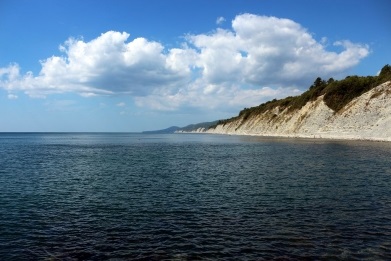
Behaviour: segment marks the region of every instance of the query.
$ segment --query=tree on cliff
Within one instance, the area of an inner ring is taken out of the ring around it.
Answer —
[[[381,82],[383,82],[391,80],[391,66],[388,64],[386,65],[382,68],[378,77],[378,80]]]

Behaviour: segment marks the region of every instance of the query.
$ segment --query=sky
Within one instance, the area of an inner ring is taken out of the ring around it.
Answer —
[[[243,108],[255,106],[275,98],[298,95],[307,90],[317,77],[341,79],[349,75],[376,75],[384,65],[391,64],[391,1],[385,0],[164,0],[0,0],[0,132],[135,132],[160,129],[233,117]]]

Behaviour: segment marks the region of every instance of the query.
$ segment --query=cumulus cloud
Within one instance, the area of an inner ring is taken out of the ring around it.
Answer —
[[[275,85],[279,86],[294,85],[298,86],[317,75],[327,76],[342,72],[359,63],[360,60],[369,54],[368,46],[352,43],[348,41],[334,43],[341,46],[345,49],[339,53],[327,51],[321,42],[317,42],[305,28],[291,20],[272,17],[259,16],[248,14],[236,16],[232,23],[233,30],[226,30],[218,29],[213,34],[189,36],[189,40],[200,52],[199,66],[204,69],[203,77],[216,84],[226,81],[236,81],[240,83],[252,84],[256,86],[268,86]]]
[[[30,72],[21,76],[19,67],[16,63],[7,68],[3,68],[0,74],[2,78],[1,87],[8,90],[20,90],[31,96],[39,97],[54,93],[76,92],[84,96],[119,94],[129,94],[135,96],[142,96],[148,94],[152,89],[162,86],[175,86],[182,83],[189,72],[177,66],[169,60],[173,51],[163,55],[164,47],[159,43],[149,41],[143,38],[136,38],[130,42],[126,42],[130,34],[110,31],[89,42],[85,42],[81,39],[69,39],[59,48],[65,56],[53,56],[41,61],[42,69],[36,77]]]
[[[317,41],[307,29],[292,20],[249,14],[241,14],[233,20],[231,29],[217,29],[208,34],[187,35],[182,45],[176,48],[167,49],[163,44],[143,38],[130,39],[130,34],[122,32],[109,31],[90,41],[70,38],[60,48],[63,56],[53,56],[41,61],[42,68],[36,76],[31,71],[24,74],[16,63],[0,70],[0,87],[13,94],[21,91],[32,97],[43,97],[55,93],[73,92],[87,97],[99,95],[128,95],[134,98],[135,103],[140,106],[146,106],[158,110],[173,110],[186,107],[215,109],[228,106],[237,107],[252,106],[269,99],[295,94],[304,89],[317,77],[331,77],[342,73],[356,65],[369,54],[369,46],[344,40],[333,43],[342,50],[338,52],[326,50],[327,37]],[[220,16],[215,23],[222,23],[225,19]]]
[[[126,103],[124,102],[120,102],[116,104],[118,107],[125,107],[126,105]]]

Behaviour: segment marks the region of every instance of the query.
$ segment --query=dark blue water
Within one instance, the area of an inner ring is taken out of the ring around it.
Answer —
[[[260,138],[252,137],[205,135],[161,135],[85,133],[61,134],[4,134],[0,135],[0,260],[307,260],[391,260],[391,143]]]

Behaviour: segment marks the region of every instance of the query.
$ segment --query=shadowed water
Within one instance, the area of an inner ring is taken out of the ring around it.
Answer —
[[[263,260],[281,259],[294,260],[391,260],[391,143],[286,139],[209,135],[161,135],[86,133],[9,134],[2,133],[0,140],[0,260]]]

